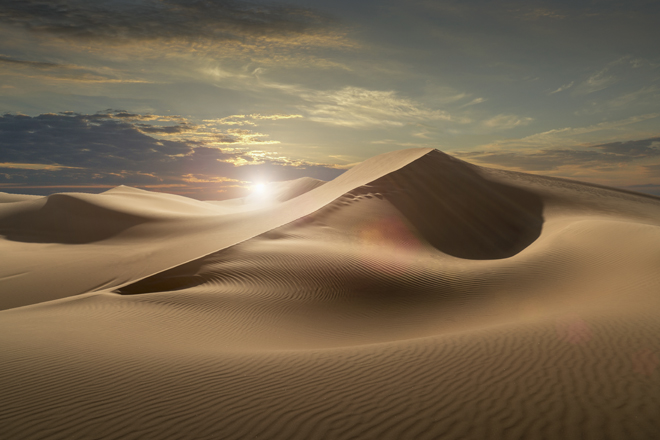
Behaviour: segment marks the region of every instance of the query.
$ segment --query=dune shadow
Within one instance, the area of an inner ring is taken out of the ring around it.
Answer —
[[[145,218],[108,209],[67,194],[55,194],[48,197],[46,203],[40,206],[29,207],[19,212],[0,218],[0,235],[12,241],[35,243],[85,244],[101,241],[114,236],[129,228],[145,222]]]
[[[543,223],[543,204],[540,197],[529,191],[486,179],[478,172],[476,167],[435,150],[405,167],[373,182],[369,185],[370,192],[379,192],[400,211],[429,243],[442,252],[459,258],[480,260],[506,258],[515,255],[539,237]]]
[[[216,253],[194,260],[155,274],[115,290],[112,292],[124,295],[130,295],[183,290],[201,285],[208,282],[208,277],[203,277],[198,274],[206,263],[208,258],[219,253]]]

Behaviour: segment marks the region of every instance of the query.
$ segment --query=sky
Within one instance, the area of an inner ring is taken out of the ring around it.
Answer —
[[[487,1],[483,0],[291,0],[287,1],[157,0],[0,0],[0,192],[43,194],[65,191],[101,192],[119,184],[212,200],[243,196],[254,183],[310,177],[329,181],[360,161],[385,152],[415,147],[435,148],[477,165],[567,178],[660,195],[660,0]]]

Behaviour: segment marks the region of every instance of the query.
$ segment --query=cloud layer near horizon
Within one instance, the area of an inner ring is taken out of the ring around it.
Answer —
[[[32,116],[7,114],[0,117],[0,190],[14,190],[19,187],[58,186],[62,187],[85,186],[89,188],[122,185],[156,188],[161,188],[195,197],[220,199],[240,195],[249,183],[255,181],[287,180],[308,176],[329,181],[344,170],[325,165],[293,160],[245,147],[240,137],[250,136],[248,129],[225,133],[209,132],[208,127],[199,127],[191,124],[183,118],[136,114],[123,111],[107,111],[93,114],[64,113]],[[218,141],[222,144],[231,144],[232,148],[222,149],[215,145]],[[157,138],[157,136],[179,136],[173,139]],[[268,118],[262,115],[252,115],[258,118]]]
[[[601,169],[610,169],[618,166],[635,162],[640,162],[647,169],[653,168],[644,163],[648,159],[660,158],[660,137],[646,139],[616,142],[583,147],[577,146],[570,148],[549,148],[531,151],[521,150],[510,150],[478,151],[460,154],[462,158],[476,160],[482,163],[508,167],[526,171],[549,171],[556,170],[564,166],[587,167],[594,170]]]

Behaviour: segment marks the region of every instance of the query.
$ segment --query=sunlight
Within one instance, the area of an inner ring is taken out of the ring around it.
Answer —
[[[272,197],[271,190],[269,183],[261,181],[254,182],[250,187],[250,193],[247,199],[253,202],[263,203]]]

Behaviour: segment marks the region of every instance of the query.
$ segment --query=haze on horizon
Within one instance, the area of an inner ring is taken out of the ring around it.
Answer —
[[[413,147],[436,148],[475,164],[587,181],[660,195],[660,31],[657,26],[660,4],[653,1],[371,1],[329,1],[116,0],[0,0],[0,192],[47,194],[59,191],[101,191],[119,184],[219,200],[240,195],[254,181],[282,180],[308,176],[328,181],[362,160],[384,152]]]

